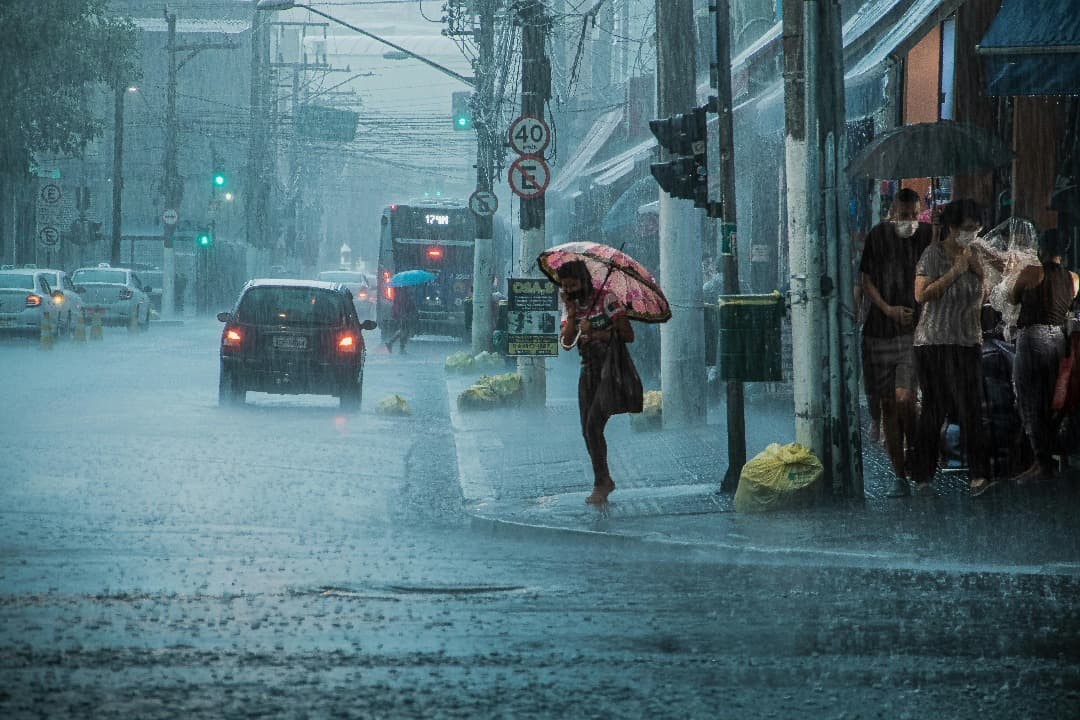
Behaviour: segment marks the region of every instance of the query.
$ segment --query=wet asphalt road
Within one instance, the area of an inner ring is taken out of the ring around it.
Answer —
[[[404,357],[371,349],[360,414],[342,414],[333,398],[250,395],[247,406],[229,411],[216,407],[216,322],[199,321],[134,337],[114,329],[101,344],[60,344],[49,354],[21,342],[0,342],[0,717],[416,717],[1063,718],[1080,717],[1080,581],[1075,577],[988,575],[720,563],[703,551],[539,535],[515,537],[472,527],[462,509],[442,366],[451,344],[418,341]],[[414,411],[408,419],[376,416],[374,403],[395,392],[405,397]]]

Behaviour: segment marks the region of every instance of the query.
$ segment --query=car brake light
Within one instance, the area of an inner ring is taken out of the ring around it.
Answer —
[[[39,295],[31,294],[27,296],[25,301],[26,307],[36,307],[40,306],[42,302],[42,299]]]
[[[359,291],[357,294],[357,298],[361,300],[365,300],[369,297],[367,291]]]
[[[389,286],[385,286],[384,292],[386,299],[392,301],[394,296],[394,289]]]
[[[347,334],[340,337],[338,341],[338,349],[342,352],[355,352],[356,348],[356,337],[350,334]]]
[[[440,260],[443,256],[443,252],[442,248],[438,247],[429,247],[426,252],[428,258],[435,260]]]
[[[223,334],[222,345],[230,347],[237,347],[241,344],[242,336],[240,332],[234,328],[227,328]]]
[[[119,300],[127,300],[133,298],[133,291],[128,288],[122,288],[119,292]]]

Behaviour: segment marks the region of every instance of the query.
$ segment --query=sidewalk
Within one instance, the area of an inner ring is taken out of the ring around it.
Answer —
[[[592,483],[590,464],[580,435],[576,399],[577,357],[569,353],[548,363],[548,401],[545,408],[462,413],[457,410],[456,396],[476,379],[471,375],[446,377],[462,489],[467,511],[478,521],[504,531],[581,533],[617,541],[665,543],[692,546],[729,561],[832,564],[944,571],[1080,574],[1080,493],[1075,476],[1045,487],[1021,489],[1001,484],[980,498],[969,497],[964,473],[939,473],[932,497],[886,498],[893,476],[881,447],[872,444],[864,451],[865,499],[800,511],[758,515],[735,514],[731,495],[717,492],[727,465],[726,415],[722,405],[709,409],[707,426],[681,431],[633,432],[627,415],[615,416],[608,425],[609,462],[617,487],[604,511],[584,504]],[[794,429],[790,399],[749,395],[746,406],[747,456],[751,458],[771,442],[792,442]]]

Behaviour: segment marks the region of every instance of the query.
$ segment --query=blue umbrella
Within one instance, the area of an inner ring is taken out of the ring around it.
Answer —
[[[417,269],[400,272],[391,277],[387,284],[390,287],[406,287],[422,285],[435,280],[437,276],[429,272]]]

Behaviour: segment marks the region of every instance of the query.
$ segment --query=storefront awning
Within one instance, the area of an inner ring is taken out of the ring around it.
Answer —
[[[1003,0],[1000,10],[976,50],[983,58],[987,79],[987,94],[993,96],[1080,95],[1080,4],[1075,0]]]
[[[590,177],[594,185],[608,186],[614,183],[633,171],[636,164],[651,157],[657,144],[656,138],[650,138],[611,158],[599,162],[583,171],[583,175]]]
[[[608,141],[623,119],[623,111],[621,107],[604,113],[596,120],[579,146],[576,153],[566,165],[556,169],[553,180],[547,191],[549,193],[561,193],[574,188],[583,171],[593,160],[598,152]]]
[[[889,58],[901,58],[924,37],[929,30],[953,13],[964,0],[916,0],[898,20],[884,33],[873,47],[854,64],[845,74],[846,83],[849,87],[862,84],[875,83],[884,75],[889,66]]]

